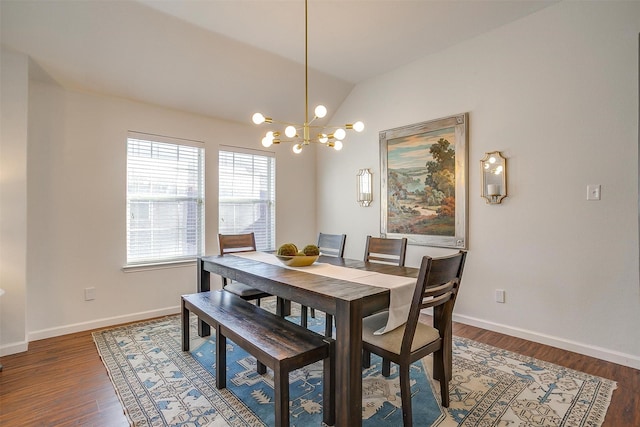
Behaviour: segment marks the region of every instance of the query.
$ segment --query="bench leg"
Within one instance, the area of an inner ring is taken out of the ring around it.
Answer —
[[[226,338],[221,332],[220,325],[216,325],[216,385],[217,389],[221,389],[226,388]]]
[[[189,327],[189,312],[185,305],[184,299],[181,301],[182,311],[182,351],[189,351],[190,344]]]
[[[289,377],[288,372],[281,370],[279,365],[277,363],[274,369],[274,385],[275,407],[275,427],[289,427]]]

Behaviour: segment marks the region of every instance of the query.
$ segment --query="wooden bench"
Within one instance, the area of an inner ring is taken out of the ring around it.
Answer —
[[[226,338],[230,339],[274,372],[275,426],[289,427],[289,372],[323,359],[323,422],[328,425],[333,425],[335,417],[335,404],[333,354],[334,343],[332,339],[320,335],[254,305],[226,291],[218,290],[185,295],[182,296],[182,343],[183,351],[188,351],[190,343],[189,332],[189,313],[193,312],[203,321],[216,329],[216,388],[221,389],[226,387]]]

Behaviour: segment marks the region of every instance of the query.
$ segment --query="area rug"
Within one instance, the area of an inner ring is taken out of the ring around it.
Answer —
[[[270,369],[265,376],[256,373],[255,360],[232,342],[227,340],[227,389],[215,389],[215,337],[201,338],[197,336],[196,319],[192,315],[191,352],[181,351],[181,328],[179,315],[98,331],[93,334],[94,341],[132,426],[274,426],[273,379]],[[453,377],[450,386],[451,403],[449,408],[440,407],[439,383],[431,379],[431,356],[411,365],[411,373],[414,426],[598,426],[602,424],[616,383],[459,337],[454,337]],[[403,426],[399,384],[394,364],[390,378],[380,376],[381,360],[373,355],[370,369],[363,370],[363,427]],[[322,369],[319,363],[290,374],[290,413],[291,427],[322,426]],[[311,318],[310,328],[321,330],[325,324],[322,318]]]

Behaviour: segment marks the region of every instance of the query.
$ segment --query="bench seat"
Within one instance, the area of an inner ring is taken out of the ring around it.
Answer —
[[[216,385],[218,389],[226,388],[226,338],[230,339],[274,372],[275,418],[275,426],[289,427],[289,373],[312,363],[323,360],[323,421],[328,425],[333,425],[335,412],[333,354],[334,341],[258,307],[229,292],[220,290],[185,295],[182,296],[182,342],[184,351],[189,351],[189,313],[193,312],[203,321],[216,329]]]

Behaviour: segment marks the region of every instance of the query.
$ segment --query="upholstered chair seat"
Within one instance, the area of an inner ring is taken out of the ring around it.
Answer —
[[[400,354],[402,342],[405,330],[405,324],[393,330],[380,335],[375,335],[374,332],[384,327],[387,323],[389,311],[384,311],[363,319],[363,340],[390,352]],[[413,339],[411,351],[414,351],[431,343],[437,341],[440,337],[438,330],[430,325],[418,322],[416,326],[416,330]]]

